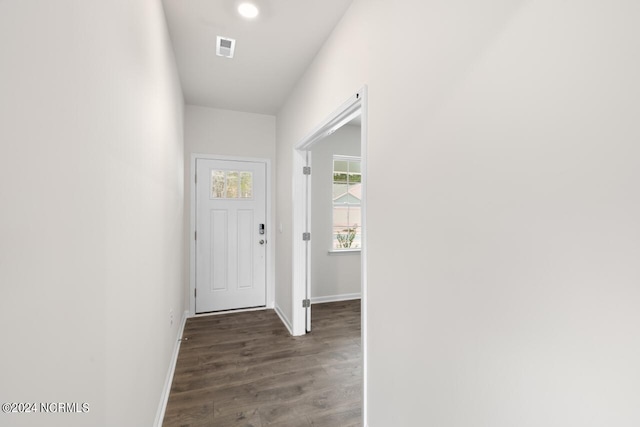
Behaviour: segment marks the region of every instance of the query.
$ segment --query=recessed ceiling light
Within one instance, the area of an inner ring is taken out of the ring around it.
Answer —
[[[258,9],[254,4],[250,3],[243,3],[238,6],[238,11],[240,14],[242,16],[249,19],[255,18],[259,14],[259,10]]]

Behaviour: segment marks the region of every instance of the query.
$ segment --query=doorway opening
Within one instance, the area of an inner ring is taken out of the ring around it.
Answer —
[[[347,124],[359,124],[360,140],[359,156],[346,157],[337,161],[346,161],[348,176],[351,167],[359,169],[353,171],[357,178],[357,189],[349,192],[350,181],[345,181],[346,189],[343,200],[353,200],[353,196],[357,193],[358,205],[355,210],[357,220],[351,221],[342,229],[334,229],[335,239],[352,243],[347,248],[333,248],[336,252],[347,253],[343,249],[359,250],[360,263],[361,330],[363,378],[363,419],[366,426],[367,402],[367,234],[366,220],[367,158],[367,87],[364,86],[330,115],[294,148],[293,161],[293,236],[293,260],[292,295],[293,306],[292,317],[293,335],[303,335],[311,330],[312,290],[312,259],[311,241],[315,238],[312,232],[312,182],[314,178],[313,149]],[[341,239],[336,238],[340,230],[344,230]],[[360,247],[355,248],[354,241]],[[338,155],[347,153],[334,153]]]

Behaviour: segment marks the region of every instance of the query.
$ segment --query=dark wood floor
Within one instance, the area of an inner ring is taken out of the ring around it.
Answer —
[[[339,427],[361,426],[362,382],[360,300],[312,305],[312,333],[299,337],[291,337],[273,310],[228,314],[188,319],[186,324],[163,426],[176,427],[214,426],[218,427],[253,426],[297,427],[316,426]]]

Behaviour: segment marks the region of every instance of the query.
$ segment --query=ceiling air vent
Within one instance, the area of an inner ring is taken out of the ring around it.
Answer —
[[[217,35],[216,54],[219,56],[230,58],[233,58],[235,48],[236,40],[230,38],[218,36]]]

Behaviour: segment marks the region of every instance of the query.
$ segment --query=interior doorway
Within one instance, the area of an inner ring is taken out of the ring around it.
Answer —
[[[367,240],[366,214],[367,164],[367,90],[366,86],[352,96],[320,124],[294,148],[293,159],[293,261],[292,296],[293,305],[292,318],[293,335],[303,335],[311,330],[311,297],[311,247],[310,242],[314,237],[310,230],[312,222],[311,187],[313,175],[312,148],[347,124],[357,119],[360,126],[360,156],[359,169],[360,179],[358,193],[360,197],[358,233],[360,257],[360,278],[363,384],[363,419],[366,426],[367,402]]]
[[[310,183],[310,219],[309,230],[312,236],[309,242],[310,260],[310,287],[309,297],[312,311],[316,304],[361,299],[361,280],[362,212],[361,129],[359,115],[330,135],[319,141],[310,148],[309,163],[312,169]],[[307,333],[311,330],[311,325],[306,324]]]

